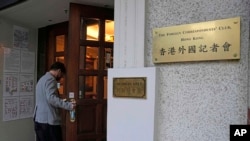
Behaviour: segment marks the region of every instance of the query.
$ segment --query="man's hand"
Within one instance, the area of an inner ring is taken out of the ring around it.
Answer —
[[[75,109],[76,107],[76,101],[73,99],[71,99],[71,109]]]

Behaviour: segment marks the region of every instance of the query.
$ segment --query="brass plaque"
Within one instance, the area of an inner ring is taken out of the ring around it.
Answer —
[[[170,27],[158,28],[153,29],[153,49],[152,54],[154,63],[172,62],[191,61],[217,60],[230,59],[240,59],[240,17],[233,18],[198,23],[175,26]]]
[[[126,77],[122,78],[113,78],[113,96],[116,97],[124,97],[141,98],[146,98],[146,77],[130,77],[128,78]]]

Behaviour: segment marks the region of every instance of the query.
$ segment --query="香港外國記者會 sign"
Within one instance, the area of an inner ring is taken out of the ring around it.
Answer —
[[[219,60],[236,59],[240,59],[240,17],[236,17],[234,18],[226,19],[204,22],[182,25],[175,26],[169,27],[157,28],[153,29],[153,51],[152,58],[154,63],[174,62],[191,61]]]

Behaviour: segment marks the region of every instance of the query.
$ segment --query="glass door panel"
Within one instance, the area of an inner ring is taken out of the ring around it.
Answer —
[[[58,61],[64,63],[65,63],[64,58],[63,56],[59,56],[61,57],[56,57],[56,61]]]
[[[81,28],[80,39],[82,40],[86,40],[99,41],[99,33],[100,25],[100,21],[99,19],[91,18],[81,18]]]
[[[114,42],[114,21],[112,20],[106,20],[105,23],[105,41],[108,42]]]
[[[112,68],[113,68],[113,49],[111,48],[105,48],[105,57],[104,61],[103,61],[105,65],[104,64],[105,68],[105,69]]]
[[[79,99],[96,99],[97,97],[97,76],[79,76]]]
[[[63,52],[65,48],[65,35],[60,35],[56,36],[56,52]]]
[[[89,70],[97,70],[98,68],[98,60],[99,48],[97,47],[93,47],[89,46],[85,47],[86,46],[81,46],[80,49],[80,69]]]

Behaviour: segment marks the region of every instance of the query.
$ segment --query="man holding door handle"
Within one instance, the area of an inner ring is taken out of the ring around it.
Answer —
[[[57,86],[58,81],[66,74],[66,69],[63,63],[59,62],[54,62],[56,63],[52,64],[48,72],[39,79],[36,86],[36,103],[34,113],[34,120],[36,136],[36,141],[62,141],[61,121],[60,108],[67,110],[74,110],[77,103],[73,102],[68,102],[60,98],[59,95],[58,91]]]

